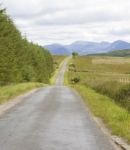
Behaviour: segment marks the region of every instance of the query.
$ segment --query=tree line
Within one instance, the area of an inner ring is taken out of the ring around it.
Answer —
[[[13,22],[10,18],[6,13],[5,9],[0,9],[0,85],[5,85],[13,83],[24,82],[28,82],[32,81],[48,83],[50,77],[53,70],[53,60],[51,55],[47,50],[40,46],[36,44],[29,42],[26,38],[22,37],[21,33],[20,32],[16,27]]]

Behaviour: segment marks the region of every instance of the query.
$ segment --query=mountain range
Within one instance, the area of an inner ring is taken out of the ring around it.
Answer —
[[[111,42],[99,42],[83,41],[77,41],[69,45],[55,44],[45,45],[44,48],[48,49],[50,52],[51,53],[55,55],[70,55],[73,51],[77,52],[81,55],[85,55],[99,53],[106,53],[111,51],[127,49],[130,49],[130,43],[129,43],[125,41],[117,40],[119,41]]]

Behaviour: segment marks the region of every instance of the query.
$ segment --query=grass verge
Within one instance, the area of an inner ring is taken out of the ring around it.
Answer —
[[[53,73],[51,78],[50,79],[50,84],[53,85],[55,84],[57,76],[59,72],[59,69],[61,68],[57,68]]]
[[[63,63],[64,63],[64,60],[63,60],[58,67],[53,73],[51,78],[50,79],[50,84],[53,85],[56,83],[56,80],[59,72],[61,68]]]
[[[114,100],[104,95],[98,93],[94,90],[90,88],[80,84],[75,85],[71,85],[68,80],[68,72],[66,71],[64,78],[64,84],[70,86],[76,90],[83,98],[86,104],[90,109],[93,114],[98,117],[102,119],[106,126],[110,129],[112,134],[115,135],[119,136],[126,139],[128,142],[129,144],[130,142],[130,114],[126,109],[121,107],[114,102]]]
[[[112,99],[106,96],[100,94],[91,89],[86,87],[82,85],[77,85],[73,87],[81,94],[81,95],[84,99],[86,104],[87,104],[94,115],[98,117],[102,118],[103,122],[110,128],[113,135],[117,135],[124,138],[128,140],[129,144],[130,142],[130,116],[129,112],[125,109],[121,107],[114,103]]]
[[[13,85],[6,86],[0,87],[0,104],[2,104],[8,101],[13,98],[15,98],[15,97],[28,91],[36,88],[45,86],[45,84],[41,83],[36,83],[30,82],[32,83],[21,83]]]

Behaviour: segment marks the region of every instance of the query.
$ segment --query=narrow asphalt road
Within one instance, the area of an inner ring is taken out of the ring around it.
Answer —
[[[0,117],[0,150],[115,150],[109,139],[103,133],[93,120],[89,114],[79,95],[77,94],[67,87],[63,86],[63,78],[66,67],[66,62],[65,62],[58,76],[55,87],[53,86],[42,88],[33,94],[24,99],[23,101],[5,113]]]

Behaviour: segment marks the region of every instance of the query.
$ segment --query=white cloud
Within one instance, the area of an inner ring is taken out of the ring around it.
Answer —
[[[11,16],[18,27],[21,31],[24,36],[25,32],[29,40],[36,42],[43,45],[47,43],[68,43],[72,42],[76,40],[84,40],[101,41],[105,40],[111,41],[120,39],[130,41],[130,37],[129,33],[130,33],[129,27],[130,21],[130,10],[129,12],[130,1],[128,0],[88,0],[3,0],[3,6],[7,8],[7,13]]]

